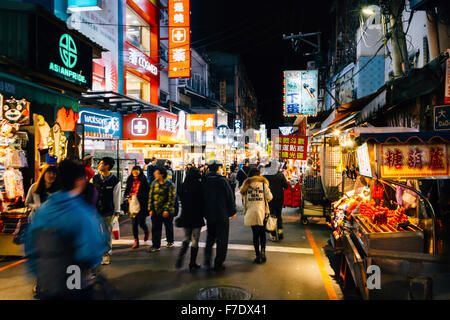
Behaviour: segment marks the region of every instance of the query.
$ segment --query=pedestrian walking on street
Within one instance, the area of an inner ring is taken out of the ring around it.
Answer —
[[[131,218],[134,241],[133,249],[139,248],[138,226],[140,226],[144,232],[144,242],[148,241],[149,237],[149,232],[148,227],[146,224],[146,218],[148,215],[148,209],[149,187],[147,180],[141,167],[139,166],[133,166],[131,173],[127,180],[124,195],[125,200],[129,201],[129,214]]]
[[[93,299],[93,288],[90,274],[90,270],[98,266],[102,260],[102,256],[108,249],[108,234],[102,221],[96,210],[85,201],[81,196],[86,184],[86,176],[84,167],[79,161],[65,160],[60,163],[58,171],[61,179],[61,191],[51,194],[46,202],[41,205],[36,211],[33,219],[27,230],[25,240],[25,249],[28,267],[38,280],[40,286],[39,299]],[[69,288],[70,276],[77,270],[81,278],[78,282],[79,287]]]
[[[148,209],[149,210],[152,222],[152,247],[150,247],[149,252],[154,252],[160,250],[162,231],[162,225],[164,224],[165,228],[168,248],[172,248],[174,245],[174,241],[173,220],[175,213],[175,208],[176,194],[175,187],[172,181],[168,179],[167,170],[163,167],[158,167],[154,172],[155,179],[152,183],[150,187]]]
[[[250,169],[249,163],[249,159],[246,159],[241,169],[240,168],[237,174],[237,179],[239,184],[238,186],[240,189],[243,183],[248,177],[249,172],[251,168]]]
[[[57,180],[58,176],[58,171],[56,166],[52,165],[46,165],[42,170],[42,172],[37,182],[31,185],[28,191],[25,202],[25,206],[31,209],[32,211],[29,217],[30,222],[35,211],[46,201],[49,195],[59,190],[60,188],[59,181]]]
[[[284,190],[290,187],[284,175],[278,168],[279,165],[278,162],[272,162],[267,165],[263,170],[264,177],[268,180],[270,188],[273,198],[269,203],[270,214],[277,217],[277,226],[276,230],[270,233],[270,239],[273,241],[282,240],[284,236],[282,220],[282,211],[284,200]],[[265,171],[268,174],[264,174]],[[273,168],[270,166],[274,166]]]
[[[95,172],[92,167],[93,161],[93,156],[91,155],[86,155],[82,160],[86,171],[87,181],[91,181],[91,180],[95,174]]]
[[[148,185],[150,186],[154,179],[154,172],[157,167],[157,159],[154,157],[152,157],[150,161],[150,163],[147,167],[147,173]]]
[[[189,268],[192,271],[196,270],[201,267],[196,262],[196,260],[199,248],[199,243],[201,228],[205,225],[203,215],[203,199],[202,184],[200,170],[195,167],[191,167],[187,172],[186,177],[178,193],[182,204],[182,211],[180,217],[180,227],[184,227],[185,237],[176,262],[176,268],[178,269],[182,267],[184,256],[188,250],[190,242],[191,244],[191,250]]]
[[[93,183],[98,192],[97,205],[97,210],[102,217],[106,226],[109,236],[109,240],[108,244],[109,248],[108,252],[104,255],[102,263],[104,265],[110,264],[110,256],[112,252],[112,229],[113,219],[118,219],[120,212],[121,190],[121,184],[118,178],[110,172],[115,163],[113,158],[109,157],[105,157],[101,159],[98,168],[100,173],[95,175],[93,178]]]
[[[256,256],[254,263],[260,264],[266,262],[266,254],[265,252],[266,246],[265,223],[266,217],[269,213],[269,209],[268,204],[273,198],[270,188],[269,183],[266,178],[260,175],[260,171],[256,168],[252,168],[249,172],[249,178],[246,179],[240,191],[243,198],[244,214],[244,225],[251,227],[253,235],[253,243]]]
[[[212,247],[216,242],[216,255],[214,263],[214,271],[220,271],[225,269],[223,264],[226,258],[228,245],[229,229],[229,219],[235,217],[236,213],[236,209],[233,192],[226,178],[222,176],[223,168],[221,163],[215,161],[208,165],[209,172],[202,183],[204,207],[204,213],[207,224],[207,238],[205,250],[205,266],[211,270]]]
[[[238,168],[236,164],[234,164],[230,166],[230,175],[229,179],[230,183],[233,193],[235,192],[238,182],[237,178]]]

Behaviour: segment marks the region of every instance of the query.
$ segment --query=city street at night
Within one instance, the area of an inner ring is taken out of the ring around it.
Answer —
[[[383,317],[389,302],[394,310],[415,312],[411,301],[450,300],[450,0],[321,0],[310,2],[295,0],[266,1],[248,0],[0,0],[0,310],[22,310],[21,305],[30,303],[34,316],[41,314],[36,305],[49,311],[47,301],[101,301],[107,305],[95,309],[140,316],[139,310],[126,304],[142,304],[152,315],[167,319],[211,319],[252,318],[278,319],[285,315],[306,316],[306,312],[357,315],[356,307]],[[380,304],[367,306],[366,300]]]

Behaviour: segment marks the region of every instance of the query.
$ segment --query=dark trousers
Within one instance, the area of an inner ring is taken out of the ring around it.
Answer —
[[[132,227],[133,235],[135,240],[138,240],[138,226],[140,226],[146,235],[148,232],[148,227],[145,222],[146,222],[146,218],[144,215],[138,214],[136,217],[131,219],[132,221]]]
[[[255,250],[256,255],[259,256],[260,254],[260,245],[262,249],[266,247],[266,239],[265,228],[266,227],[257,225],[251,227],[253,235],[253,243]]]
[[[173,218],[173,216],[169,216],[168,218],[163,218],[162,216],[154,215],[153,215],[151,219],[152,221],[152,241],[153,247],[158,248],[160,248],[161,244],[162,229],[162,225],[164,224],[166,233],[167,242],[169,243],[173,243],[174,241]]]
[[[206,264],[210,264],[212,255],[212,248],[215,242],[216,244],[216,255],[214,263],[215,267],[220,267],[224,262],[226,258],[228,245],[229,227],[229,221],[225,221],[221,222],[216,222],[212,223],[207,221],[207,237],[205,249],[205,260]]]
[[[277,200],[269,202],[269,207],[271,215],[273,215],[277,217],[277,230],[282,229],[283,229],[282,218],[282,214],[283,200]],[[275,235],[276,235],[276,230],[272,233]]]

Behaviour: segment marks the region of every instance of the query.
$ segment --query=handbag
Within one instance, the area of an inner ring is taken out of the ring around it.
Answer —
[[[138,200],[137,195],[133,195],[131,198],[129,206],[129,214],[131,218],[133,218],[137,216],[137,215],[140,211],[140,205]]]
[[[277,226],[277,217],[274,216],[269,214],[266,221],[266,227],[265,227],[267,231],[272,232],[276,230]]]
[[[119,240],[120,238],[120,229],[119,220],[118,218],[114,218],[113,220],[112,227],[112,233],[114,237],[115,240]]]

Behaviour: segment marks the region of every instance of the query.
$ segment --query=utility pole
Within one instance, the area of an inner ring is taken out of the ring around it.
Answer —
[[[390,0],[390,13],[391,37],[392,50],[393,68],[395,78],[403,76],[409,72],[410,68],[409,59],[407,50],[405,34],[403,30],[402,14],[405,7],[405,0]]]
[[[283,36],[283,40],[291,40],[293,44],[294,50],[297,52],[299,48],[299,41],[303,41],[311,46],[316,49],[314,52],[310,53],[305,53],[304,56],[320,54],[321,45],[320,38],[321,32],[317,32],[313,33],[303,34],[301,32],[297,35],[292,34],[288,36],[284,35]],[[315,37],[313,36],[317,37],[317,43],[315,43],[311,41],[306,39],[308,37]]]

